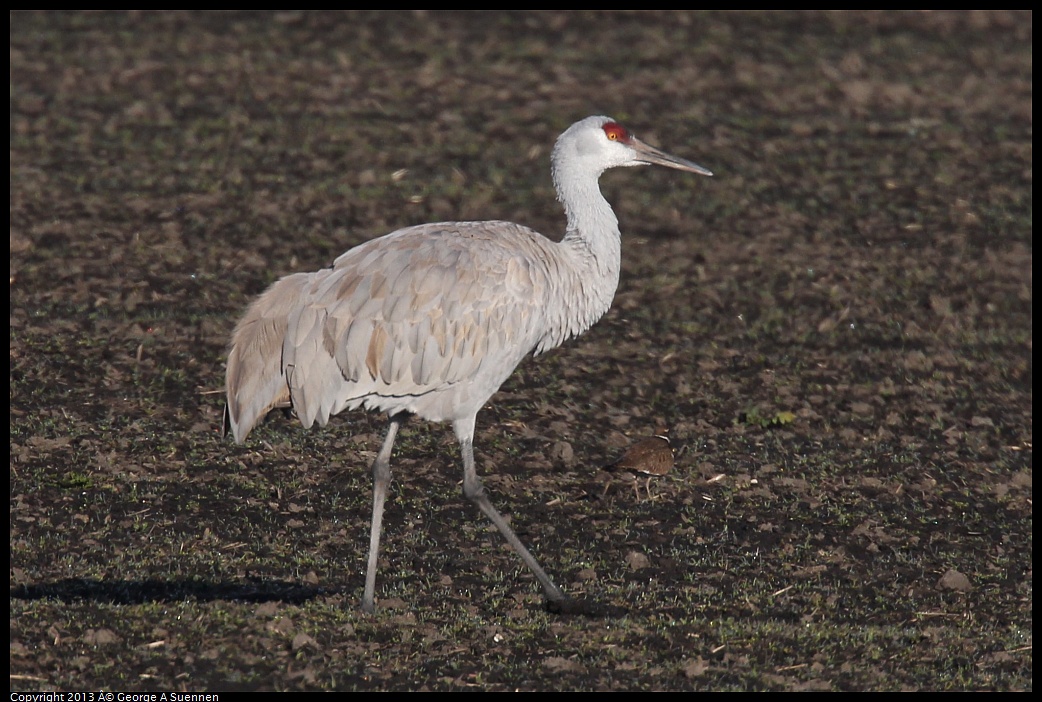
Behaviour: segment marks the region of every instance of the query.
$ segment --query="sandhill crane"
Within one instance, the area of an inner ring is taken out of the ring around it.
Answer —
[[[621,246],[617,217],[599,190],[598,177],[608,168],[655,164],[709,176],[707,169],[647,145],[610,117],[592,116],[573,124],[558,139],[552,153],[552,178],[568,222],[563,239],[557,243],[522,225],[501,221],[432,223],[401,229],[348,250],[327,269],[290,275],[279,280],[251,304],[233,332],[227,365],[225,427],[240,444],[271,409],[291,407],[304,426],[325,425],[332,414],[360,407],[387,413],[389,427],[373,465],[373,507],[363,610],[375,611],[375,583],[384,504],[391,476],[389,461],[398,430],[408,415],[451,423],[463,457],[463,494],[486,514],[541,583],[551,611],[570,611],[574,603],[555,585],[491,503],[476,472],[473,449],[476,414],[527,355],[543,353],[584,332],[609,309],[620,278]]]

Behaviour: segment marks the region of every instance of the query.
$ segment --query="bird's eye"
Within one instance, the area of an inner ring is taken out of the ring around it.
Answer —
[[[602,127],[607,138],[612,141],[619,141],[626,143],[630,140],[630,136],[627,130],[620,124],[613,122],[608,122]]]

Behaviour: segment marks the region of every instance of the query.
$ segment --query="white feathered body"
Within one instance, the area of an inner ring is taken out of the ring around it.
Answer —
[[[291,406],[304,425],[325,425],[332,414],[361,407],[390,413],[407,412],[432,421],[457,421],[472,418],[528,353],[542,353],[585,331],[609,309],[618,282],[620,257],[616,220],[612,214],[608,223],[617,232],[599,247],[571,231],[559,244],[523,226],[507,222],[450,222],[409,227],[362,244],[341,255],[330,269],[290,275],[275,283],[251,305],[233,333],[227,375],[230,430],[239,442],[271,409]]]

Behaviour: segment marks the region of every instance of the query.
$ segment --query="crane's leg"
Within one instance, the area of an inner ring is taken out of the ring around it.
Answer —
[[[406,415],[395,415],[390,418],[388,429],[382,446],[372,466],[373,484],[373,510],[371,526],[370,543],[365,588],[362,603],[362,610],[371,614],[375,612],[375,583],[384,505],[391,476],[389,461],[393,445],[398,431]]]
[[[464,466],[464,476],[463,489],[464,495],[478,506],[481,510],[495,525],[508,542],[538,579],[552,608],[562,612],[571,610],[570,600],[551,580],[551,579],[521,542],[502,516],[492,505],[481,481],[476,472],[473,451],[473,444],[471,439],[460,440]]]

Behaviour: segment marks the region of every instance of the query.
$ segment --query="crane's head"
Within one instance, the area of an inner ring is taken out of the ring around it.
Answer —
[[[556,165],[566,161],[579,163],[598,174],[609,168],[648,165],[659,165],[679,170],[711,176],[713,172],[695,163],[666,153],[639,140],[625,127],[611,118],[603,116],[591,116],[574,124],[560,136],[554,149],[553,159]]]

